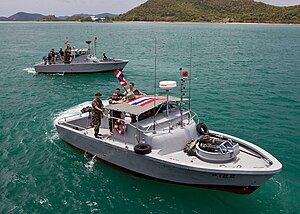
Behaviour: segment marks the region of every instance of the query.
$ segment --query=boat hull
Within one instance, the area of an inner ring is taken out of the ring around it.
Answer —
[[[210,170],[186,166],[162,160],[159,160],[149,154],[150,155],[140,155],[135,153],[130,145],[123,144],[123,146],[111,144],[89,136],[82,133],[71,128],[56,124],[56,127],[60,138],[69,144],[79,149],[92,155],[96,155],[102,162],[126,172],[137,176],[159,181],[212,189],[233,192],[243,194],[249,194],[258,188],[277,172],[261,173],[263,172],[251,172],[243,171],[229,172],[225,169],[215,170]]]
[[[199,184],[183,183],[175,181],[165,180],[160,178],[147,175],[134,171],[128,169],[112,163],[98,157],[96,157],[96,161],[101,164],[108,167],[131,176],[133,176],[158,182],[168,183],[178,185],[188,186],[198,188],[203,188],[213,190],[223,191],[230,192],[238,194],[250,194],[259,188],[261,186],[246,186],[226,185],[221,185],[203,184]],[[72,147],[80,153],[87,155],[87,151],[84,151],[77,147],[67,142],[64,143],[66,143]],[[88,153],[92,158],[94,154],[92,154]]]
[[[50,74],[77,74],[92,73],[109,72],[117,70],[123,70],[126,65],[129,62],[126,60],[115,60],[117,61],[101,62],[94,62],[82,63],[60,64],[45,65],[42,63],[34,66],[35,70],[37,73]]]

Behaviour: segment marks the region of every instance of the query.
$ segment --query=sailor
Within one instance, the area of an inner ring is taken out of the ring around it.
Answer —
[[[102,101],[100,100],[100,96],[103,95],[99,92],[95,94],[95,98],[92,103],[92,117],[94,128],[94,136],[97,138],[101,138],[101,134],[99,134],[99,130],[101,123],[101,119],[103,111],[104,111],[102,107],[103,107]]]
[[[62,62],[64,58],[64,52],[61,47],[59,50],[59,57]]]
[[[113,125],[117,119],[115,118],[119,118],[121,117],[121,113],[118,111],[111,111],[110,114],[112,118],[109,119],[109,127],[110,133],[112,133],[112,129]],[[121,98],[119,98],[117,93],[115,91],[112,95],[112,97],[109,97],[108,100],[110,104],[120,104],[124,102],[125,101]]]
[[[64,63],[70,63],[69,56],[68,48],[67,47],[64,51]]]
[[[48,58],[47,56],[48,62],[50,65],[53,64],[54,64],[54,57],[53,53],[54,53],[53,49],[49,51],[51,52],[48,53]]]
[[[116,88],[115,91],[115,93],[117,93],[118,98],[121,99],[125,96],[121,93],[121,92],[120,88]]]
[[[47,61],[48,59],[48,64],[51,64],[52,62],[51,58],[52,60],[52,56],[51,49],[49,53],[48,52]]]
[[[55,52],[53,47],[51,51],[52,57],[52,63],[55,64]]]
[[[64,63],[65,63],[69,64],[70,62],[71,48],[71,47],[68,43],[67,46],[65,50],[64,51]]]
[[[135,95],[146,95],[138,90],[139,89],[134,88],[134,84],[132,81],[129,85],[129,89],[127,89],[127,93],[125,94],[132,94],[133,93]]]
[[[107,57],[105,53],[103,53],[102,58],[102,60],[107,60]]]
[[[120,98],[116,92],[114,92],[111,97],[108,98],[108,100],[110,104],[115,104],[122,103],[125,102],[121,99],[123,98]]]
[[[216,140],[215,138],[212,138],[208,135],[204,135],[203,140],[204,143],[207,144],[215,144]]]

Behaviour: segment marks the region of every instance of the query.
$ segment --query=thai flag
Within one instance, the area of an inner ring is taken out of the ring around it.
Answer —
[[[147,96],[139,96],[134,99],[128,102],[128,104],[135,105],[144,106],[153,102],[156,100],[165,100],[165,98],[158,98]]]
[[[116,76],[119,80],[119,81],[122,86],[123,87],[124,87],[128,84],[127,83],[122,72],[118,70],[117,70],[114,72]]]

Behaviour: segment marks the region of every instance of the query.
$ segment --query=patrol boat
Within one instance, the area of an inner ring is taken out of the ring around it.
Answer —
[[[90,47],[91,41],[86,41],[88,48],[79,49],[73,48],[71,51],[71,59],[70,63],[64,63],[64,60],[59,57],[60,56],[56,57],[55,64],[49,64],[45,55],[42,62],[35,65],[34,66],[36,73],[51,74],[75,74],[90,73],[109,72],[117,70],[123,70],[128,62],[128,60],[108,58],[104,60],[100,59],[96,56],[96,36],[94,42],[94,54],[91,54]]]
[[[94,137],[94,131],[91,125],[92,119],[90,113],[90,107],[80,110],[82,106],[78,109],[78,113],[70,114],[64,112],[54,120],[59,137],[64,141],[77,148],[96,157],[111,166],[134,175],[159,181],[232,192],[243,194],[250,194],[258,188],[273,176],[281,171],[282,165],[278,160],[265,150],[245,140],[226,134],[208,129],[205,124],[200,122],[196,113],[184,106],[183,102],[190,101],[181,94],[180,98],[169,95],[170,90],[177,86],[175,81],[160,81],[160,87],[167,91],[166,95],[146,96],[136,96],[132,99],[120,104],[106,104],[100,130],[103,138],[99,139]],[[181,78],[180,87],[183,92],[185,79]],[[109,123],[114,127],[111,134],[109,128]],[[117,119],[111,115],[122,115]]]

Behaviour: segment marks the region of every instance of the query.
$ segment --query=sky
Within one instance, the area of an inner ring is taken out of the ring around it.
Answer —
[[[148,0],[0,0],[0,16],[3,16],[7,17],[14,14],[18,12],[39,13],[45,15],[49,15],[49,14],[58,16],[65,15],[71,15],[81,13],[93,14],[105,13],[105,12],[117,14],[124,13],[137,6],[147,1]],[[281,6],[293,5],[300,4],[300,0],[256,0],[261,1],[269,4]]]

